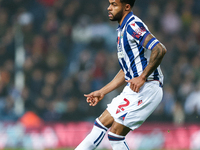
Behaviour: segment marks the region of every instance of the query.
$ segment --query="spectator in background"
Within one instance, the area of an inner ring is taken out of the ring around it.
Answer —
[[[184,107],[185,112],[188,116],[189,115],[195,114],[193,115],[198,116],[200,115],[200,83],[199,81],[195,87],[195,90],[188,95],[185,102]],[[193,122],[195,119],[196,118],[191,118],[189,119],[194,119]]]
[[[177,101],[174,105],[173,110],[173,123],[178,126],[180,126],[184,124],[185,122],[185,115],[183,107],[181,103]]]
[[[175,91],[174,90],[168,83],[166,86],[165,84],[164,91],[165,91],[163,95],[162,106],[163,106],[164,114],[166,114],[167,117],[172,116],[173,111],[176,100],[174,94]]]
[[[164,34],[168,34],[172,35],[175,34],[179,32],[181,28],[181,21],[177,13],[176,14],[177,7],[178,5],[176,1],[169,1],[169,2],[166,6],[163,17],[162,16],[161,23],[161,27],[162,27],[164,32],[166,33]]]
[[[10,95],[20,94],[14,87],[14,82],[15,70],[14,66],[15,46],[15,26],[18,21],[22,26],[24,38],[24,46],[26,53],[26,57],[24,65],[25,82],[25,86],[21,93],[25,104],[25,111],[33,110],[43,119],[47,111],[59,113],[60,117],[58,120],[74,120],[69,118],[67,108],[63,108],[59,112],[60,104],[66,105],[72,99],[77,99],[78,108],[70,110],[76,110],[83,120],[93,120],[92,111],[95,116],[100,112],[104,110],[107,105],[103,103],[98,109],[86,109],[83,96],[81,95],[103,85],[97,84],[100,80],[104,83],[108,82],[119,69],[114,60],[116,60],[116,54],[115,41],[117,24],[108,22],[106,13],[107,1],[89,0],[84,1],[78,0],[0,0],[0,72],[1,76],[0,87],[0,106],[1,110],[7,110],[3,118],[0,112],[1,121],[7,118],[14,120],[21,116],[9,117],[16,114],[8,113],[13,111],[13,103],[15,96],[10,97]],[[159,1],[155,0],[146,0],[144,1],[136,1],[136,6],[133,12],[137,15],[142,16],[150,29],[168,48],[168,53],[163,60],[162,67],[164,74],[166,74],[164,82],[168,84],[164,90],[164,98],[158,111],[159,112],[152,115],[150,120],[154,120],[154,116],[164,118],[163,116],[168,116],[166,120],[160,119],[163,121],[172,120],[175,116],[174,107],[184,108],[185,121],[200,121],[194,114],[188,112],[193,112],[194,107],[188,107],[187,112],[185,108],[188,97],[190,97],[200,79],[200,19],[200,0]],[[102,51],[110,51],[96,63],[92,64]],[[47,91],[53,91],[50,95],[52,104],[51,107],[46,104],[49,102]],[[100,67],[103,72],[100,76],[95,69]],[[73,93],[75,86],[78,94]],[[144,2],[146,3],[146,7],[142,8]],[[103,33],[101,29],[108,31]],[[118,94],[117,90],[113,93]],[[45,79],[46,76],[51,79]],[[51,118],[51,121],[55,120]]]

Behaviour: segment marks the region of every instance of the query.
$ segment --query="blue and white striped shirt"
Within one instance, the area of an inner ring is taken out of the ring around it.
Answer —
[[[117,41],[118,55],[119,63],[121,67],[125,74],[125,79],[128,80],[132,79],[132,78],[140,76],[145,68],[149,62],[151,51],[159,42],[156,38],[152,38],[144,48],[143,46],[143,42],[144,44],[145,39],[150,33],[147,26],[136,16],[131,12],[124,18],[124,19],[122,23],[118,28],[118,36]],[[163,83],[163,75],[159,65],[156,70],[147,78],[147,81],[154,80],[158,80],[162,85]]]

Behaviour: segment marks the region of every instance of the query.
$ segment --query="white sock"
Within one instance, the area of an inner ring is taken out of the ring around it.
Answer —
[[[129,148],[125,140],[125,136],[118,135],[111,132],[109,132],[108,135],[109,140],[111,145],[113,149],[114,150],[129,150]]]
[[[94,149],[100,144],[104,137],[108,129],[109,128],[107,128],[100,122],[98,118],[97,118],[95,122],[92,130],[82,142],[77,146],[75,150],[92,150]]]

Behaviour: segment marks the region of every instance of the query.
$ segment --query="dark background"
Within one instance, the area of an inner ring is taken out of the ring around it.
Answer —
[[[109,22],[107,10],[109,2],[105,0],[0,0],[0,73],[1,77],[0,84],[0,121],[17,121],[28,111],[34,112],[42,119],[47,122],[92,121],[101,114],[113,97],[120,93],[121,89],[116,90],[109,94],[95,107],[89,107],[83,94],[91,92],[100,88],[110,81],[120,69],[116,54],[116,50],[117,22]],[[164,96],[162,102],[156,110],[147,120],[147,122],[159,121],[164,122],[173,122],[176,124],[182,124],[186,122],[199,122],[200,106],[200,0],[170,0],[166,1],[160,0],[137,0],[133,10],[134,13],[146,23],[150,30],[166,47],[168,51],[163,60],[161,66],[164,76]],[[15,61],[16,41],[17,37],[16,32],[21,26],[21,32],[23,36],[23,45],[25,52],[25,60],[22,71],[24,72],[25,82],[22,91],[18,90],[15,85],[16,66]],[[24,106],[22,113],[16,113],[16,99],[19,95],[22,98]]]

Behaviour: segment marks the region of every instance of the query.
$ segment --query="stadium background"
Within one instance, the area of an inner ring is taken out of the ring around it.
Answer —
[[[118,71],[119,67],[116,56],[116,34],[117,23],[109,21],[107,14],[108,0],[67,0],[0,0],[0,148],[49,149],[72,148],[78,144],[91,129],[94,119],[100,115],[113,96],[117,95],[122,90],[119,89],[107,95],[104,100],[95,107],[89,107],[85,100],[84,93],[89,93],[100,88],[111,80]],[[166,46],[168,51],[161,65],[165,77],[164,82],[164,95],[163,100],[156,110],[139,129],[130,133],[127,138],[128,143],[132,149],[200,149],[200,102],[200,0],[170,0],[166,1],[160,0],[137,0],[133,12],[141,18],[147,25],[152,33]],[[103,142],[99,148],[110,148],[107,138],[105,137]]]

